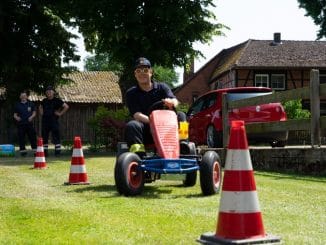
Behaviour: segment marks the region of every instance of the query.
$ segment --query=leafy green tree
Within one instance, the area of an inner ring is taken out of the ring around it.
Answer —
[[[122,65],[119,64],[113,61],[109,53],[105,52],[107,53],[102,53],[93,55],[91,56],[87,56],[85,59],[85,70],[90,71],[111,71],[118,75],[121,75],[122,71]],[[178,77],[176,73],[173,69],[167,68],[161,67],[163,66],[155,66],[153,67],[154,73],[153,78],[156,80],[164,82],[168,84],[171,88],[175,87],[178,82]]]
[[[175,88],[178,82],[178,76],[176,72],[172,69],[168,68],[165,68],[161,66],[154,66],[153,69],[154,73],[153,75],[153,79],[159,81],[164,82],[168,84],[170,88]]]
[[[320,38],[326,37],[326,1],[324,0],[298,0],[300,9],[301,8],[303,8],[307,11],[306,16],[311,16],[314,21],[315,24],[320,27],[320,28],[317,35],[317,39],[322,39]]]
[[[212,40],[212,37],[216,35],[223,35],[222,30],[225,26],[216,22],[215,16],[209,9],[212,5],[214,8],[213,0],[195,0],[191,1],[181,0],[162,0],[158,1],[148,0],[112,0],[108,1],[94,0],[91,2],[87,0],[73,0],[67,1],[59,0],[55,2],[58,7],[61,3],[60,15],[68,26],[78,26],[84,38],[87,51],[95,50],[99,53],[110,52],[113,60],[123,66],[123,72],[120,78],[120,84],[122,91],[134,83],[133,70],[134,61],[137,57],[144,56],[150,59],[153,65],[160,65],[171,69],[175,66],[183,66],[188,63],[196,56],[202,56],[201,52],[193,49],[193,42],[199,42],[206,43]]]
[[[85,67],[84,65],[85,70],[90,71],[111,71],[117,74],[118,75],[120,75],[122,71],[122,67],[121,64],[119,64],[113,61],[108,52],[105,53],[99,53],[91,56],[87,56],[84,61],[85,61]]]
[[[75,55],[76,47],[71,41],[75,36],[66,30],[59,16],[56,15],[53,10],[46,1],[24,0],[25,1],[9,0],[1,0],[0,5],[0,86],[5,87],[7,92],[6,96],[9,101],[17,99],[21,89],[30,89],[39,92],[43,92],[45,86],[60,83],[63,74],[74,69],[71,67],[63,67],[63,64],[69,64],[70,61],[79,61],[79,56]]]

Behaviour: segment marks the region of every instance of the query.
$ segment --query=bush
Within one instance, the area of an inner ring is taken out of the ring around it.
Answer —
[[[129,114],[128,109],[124,107],[121,109],[114,110],[110,110],[103,106],[99,106],[96,111],[94,118],[93,118],[87,122],[95,132],[95,138],[91,145],[90,149],[93,151],[97,151],[103,146],[105,146],[106,150],[116,150],[117,141],[121,141],[124,137],[124,132],[125,122],[129,119]]]
[[[178,106],[177,110],[180,111],[185,112],[183,113],[187,113],[189,109],[189,105],[185,103],[180,103]]]
[[[287,114],[287,118],[290,119],[299,119],[310,118],[311,114],[308,110],[304,109],[302,109],[302,102],[299,98],[298,100],[294,100],[288,101],[283,105],[285,110]]]

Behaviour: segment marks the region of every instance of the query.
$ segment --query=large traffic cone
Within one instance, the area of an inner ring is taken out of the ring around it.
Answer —
[[[74,138],[74,146],[72,155],[70,172],[69,177],[69,181],[64,183],[66,184],[79,185],[86,184],[90,184],[88,181],[88,177],[86,172],[86,168],[84,158],[81,141],[80,136],[79,138],[78,136]]]
[[[35,169],[46,169],[47,167],[47,166],[44,153],[43,143],[43,139],[40,137],[39,136],[37,143],[37,148],[35,153],[34,168]]]
[[[280,238],[275,236],[265,234],[258,198],[250,154],[244,125],[244,121],[233,121],[231,127],[229,143],[227,151],[226,160],[218,218],[218,222],[215,234],[209,233],[202,234],[198,241],[203,243],[216,244],[247,244],[270,243],[280,243]]]

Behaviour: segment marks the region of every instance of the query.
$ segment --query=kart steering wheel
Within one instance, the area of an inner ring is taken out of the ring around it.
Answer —
[[[152,111],[161,109],[165,110],[169,110],[171,109],[167,107],[162,100],[160,100],[156,102],[151,105],[148,110],[148,114],[149,116],[152,112]],[[174,107],[170,110],[172,110],[176,112],[176,108]]]

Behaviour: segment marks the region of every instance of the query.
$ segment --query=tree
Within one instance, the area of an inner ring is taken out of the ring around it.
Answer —
[[[225,26],[218,23],[213,23],[216,19],[213,13],[207,7],[214,7],[213,0],[195,0],[191,1],[183,0],[163,0],[159,1],[147,0],[113,0],[109,1],[95,0],[90,3],[88,0],[76,0],[64,1],[56,1],[57,5],[61,4],[60,15],[68,26],[78,26],[80,31],[84,37],[86,49],[90,51],[96,50],[99,53],[110,52],[113,60],[123,65],[123,73],[120,79],[120,84],[123,90],[128,87],[133,83],[133,66],[134,62],[137,57],[144,56],[150,59],[154,65],[160,65],[164,67],[172,68],[175,66],[183,66],[191,61],[195,56],[202,56],[201,52],[193,49],[193,42],[199,42],[206,43],[210,41],[214,35],[223,35],[222,30]]]
[[[75,55],[76,48],[74,44],[69,41],[76,36],[67,31],[60,19],[49,6],[46,1],[24,0],[25,1],[5,0],[1,0],[0,7],[0,86],[6,88],[6,97],[9,102],[18,98],[19,92],[23,89],[30,89],[39,92],[43,92],[46,85],[54,85],[62,81],[62,75],[72,70],[72,67],[63,67],[63,63],[69,64],[69,61],[79,61],[79,56]]]
[[[68,66],[62,66],[72,61],[76,61],[80,58],[75,54],[76,48],[69,40],[76,37],[65,28],[64,23],[69,27],[78,27],[85,39],[86,50],[98,53],[110,52],[113,61],[123,66],[123,71],[120,84],[122,88],[129,87],[133,80],[133,64],[135,59],[140,56],[147,56],[156,65],[160,65],[171,69],[175,66],[183,66],[195,57],[202,55],[200,51],[194,50],[192,46],[194,42],[208,43],[214,35],[222,35],[223,24],[214,23],[215,17],[208,7],[213,6],[213,0],[195,0],[191,1],[181,0],[164,0],[160,1],[144,0],[112,0],[108,1],[96,0],[90,2],[86,0],[59,0],[55,1],[43,0],[26,0],[22,1],[8,0],[2,0],[0,4],[0,86],[7,87],[7,98],[17,94],[20,89],[28,88],[41,93],[46,85],[55,85],[62,82],[62,75],[74,69]]]
[[[309,16],[313,18],[315,24],[320,27],[319,32],[318,30],[317,38],[318,40],[324,37],[326,37],[326,1],[324,0],[298,0],[300,9],[301,8],[303,8],[307,11],[306,16]]]
[[[103,53],[99,54],[96,54],[91,56],[87,56],[85,59],[85,70],[90,71],[111,71],[118,75],[121,75],[122,71],[122,66],[119,64],[114,62],[111,57],[109,53]],[[161,66],[155,66],[153,67],[154,73],[153,78],[159,81],[163,81],[168,84],[171,88],[175,87],[178,82],[178,77],[176,73],[173,69],[167,68],[165,68]]]
[[[94,55],[90,56],[87,56],[84,61],[85,61],[85,67],[84,65],[85,70],[90,71],[111,71],[117,74],[118,75],[120,75],[122,71],[122,67],[121,64],[119,64],[113,61],[109,53],[107,52],[103,53],[98,53]]]
[[[154,66],[153,69],[154,70],[153,79],[164,82],[168,84],[170,88],[175,88],[178,82],[178,76],[174,70],[169,68],[165,68],[161,66]]]

